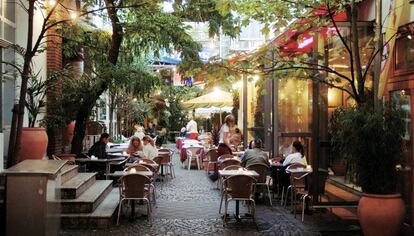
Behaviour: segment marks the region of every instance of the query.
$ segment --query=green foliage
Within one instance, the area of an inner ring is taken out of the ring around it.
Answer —
[[[404,123],[401,117],[401,111],[392,107],[383,108],[379,111],[373,111],[372,106],[364,105],[359,107],[343,108],[337,109],[334,113],[331,122],[331,139],[332,145],[335,151],[342,154],[348,161],[348,163],[355,167],[357,184],[361,186],[364,192],[374,194],[387,194],[394,193],[396,189],[397,178],[396,165],[399,164],[402,156],[402,139],[404,132]]]

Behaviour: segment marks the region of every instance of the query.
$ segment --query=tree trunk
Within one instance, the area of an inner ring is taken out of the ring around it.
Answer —
[[[28,8],[28,23],[27,40],[26,51],[24,56],[24,60],[23,69],[21,76],[21,84],[19,102],[17,106],[13,110],[13,116],[12,120],[16,121],[15,128],[13,126],[10,134],[9,151],[9,158],[10,162],[7,166],[11,166],[17,163],[20,155],[20,151],[22,131],[23,126],[24,112],[25,107],[26,103],[26,97],[29,77],[31,68],[30,68],[34,52],[38,51],[36,50],[33,51],[33,24],[35,0],[30,0]]]
[[[110,98],[109,111],[109,132],[112,136],[116,136],[115,135],[116,132],[114,132],[113,125],[113,116],[115,104],[115,96],[113,93]]]
[[[85,123],[89,117],[92,109],[102,93],[108,89],[109,83],[104,79],[100,87],[95,94],[91,95],[91,98],[86,100],[85,102],[81,104],[79,112],[77,115],[75,127],[74,137],[72,143],[72,153],[77,155],[81,154],[83,146],[83,140],[85,136]],[[105,0],[105,4],[107,8],[107,12],[112,26],[112,34],[111,47],[109,51],[108,60],[111,64],[115,65],[117,64],[118,56],[120,51],[120,47],[123,39],[123,29],[117,15],[117,10],[115,7],[114,0]]]
[[[360,53],[359,46],[358,24],[358,10],[357,5],[354,0],[352,0],[351,3],[351,45],[353,53],[356,73],[357,87],[358,91],[359,103],[363,103],[366,101],[365,94],[365,83],[362,72]]]
[[[382,25],[382,0],[376,0],[376,27],[375,38],[377,38],[376,51],[378,51],[378,54],[376,55],[375,62],[373,82],[373,96],[374,106],[376,110],[380,108],[380,102],[378,94],[379,90],[379,85],[381,73],[381,66],[383,51],[383,46]]]

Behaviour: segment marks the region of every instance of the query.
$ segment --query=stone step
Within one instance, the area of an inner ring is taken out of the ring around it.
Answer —
[[[113,224],[119,202],[119,191],[117,187],[111,191],[106,197],[100,205],[91,213],[69,214],[61,214],[61,229],[88,229],[107,228]]]
[[[95,183],[96,179],[96,173],[78,173],[77,175],[60,186],[58,186],[56,191],[60,191],[61,200],[62,199],[74,199],[78,197],[86,190]]]
[[[61,172],[60,177],[61,175],[60,183],[63,184],[65,183],[76,176],[78,173],[78,165],[66,165],[62,168]]]
[[[75,199],[70,199],[52,200],[48,202],[51,204],[60,204],[62,214],[63,213],[89,213],[93,212],[111,191],[112,189],[112,180],[97,180],[93,185],[88,188],[85,192]]]

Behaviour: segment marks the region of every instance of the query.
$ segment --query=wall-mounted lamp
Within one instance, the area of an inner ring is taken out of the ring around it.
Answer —
[[[410,41],[412,39],[412,35],[408,34],[410,35],[407,35],[407,37]],[[414,1],[414,0],[413,0],[413,1]]]

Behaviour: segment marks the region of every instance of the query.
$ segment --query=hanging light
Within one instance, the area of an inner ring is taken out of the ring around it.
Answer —
[[[70,18],[74,20],[78,17],[77,13],[75,11],[71,11],[70,14]]]
[[[410,35],[407,35],[407,37],[410,41],[412,39],[412,35],[408,34]]]
[[[51,7],[55,6],[56,2],[55,0],[49,0],[49,4]]]

